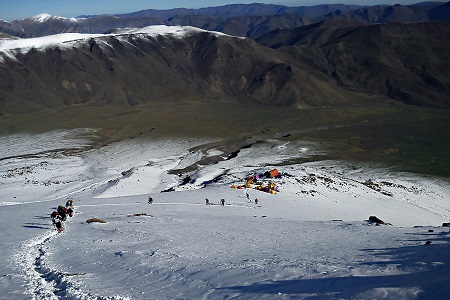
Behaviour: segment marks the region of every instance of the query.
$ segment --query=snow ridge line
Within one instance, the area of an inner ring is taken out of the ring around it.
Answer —
[[[24,242],[19,250],[14,256],[17,268],[19,268],[27,284],[25,294],[31,295],[33,300],[56,300],[61,299],[100,300],[126,300],[130,299],[129,297],[117,296],[109,297],[97,296],[81,291],[79,287],[74,283],[68,280],[68,275],[65,274],[49,266],[46,262],[45,258],[49,248],[46,244],[59,236],[63,236],[65,233],[58,233],[53,230]]]

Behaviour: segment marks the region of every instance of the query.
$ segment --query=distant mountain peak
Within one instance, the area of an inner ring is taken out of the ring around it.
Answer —
[[[32,17],[30,18],[33,19],[35,21],[39,22],[43,22],[47,21],[51,18],[53,17],[51,15],[46,13],[41,13],[43,14],[39,14]]]
[[[34,16],[30,18],[29,19],[35,22],[42,23],[44,23],[50,20],[58,20],[65,21],[76,22],[79,20],[76,18],[69,18],[58,16],[53,16],[49,14],[45,13],[43,13]]]

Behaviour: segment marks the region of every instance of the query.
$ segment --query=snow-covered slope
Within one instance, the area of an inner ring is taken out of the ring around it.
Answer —
[[[142,34],[155,37],[159,35],[168,37],[181,38],[194,34],[204,32],[208,32],[214,35],[219,36],[217,35],[225,36],[225,34],[218,32],[209,31],[189,26],[176,26],[155,25],[139,28],[123,29],[111,34],[93,34],[71,33],[64,33],[42,37],[22,39],[8,39],[0,40],[0,52],[6,52],[12,50],[22,50],[23,52],[27,52],[32,48],[43,50],[47,47],[54,47],[56,46],[63,47],[68,45],[73,46],[77,41],[81,41],[93,38],[98,38],[112,36],[120,37],[121,35]],[[38,16],[45,19],[48,15]]]
[[[42,23],[48,22],[50,20],[60,20],[68,22],[78,22],[78,19],[76,18],[68,18],[57,16],[53,16],[49,14],[45,13],[44,13],[33,16],[27,20],[29,20],[33,22]]]
[[[5,299],[310,299],[444,299],[449,292],[449,228],[439,226],[450,219],[449,180],[394,173],[384,169],[332,161],[289,165],[279,165],[284,159],[303,157],[312,153],[311,145],[271,139],[240,151],[236,157],[180,175],[171,172],[191,165],[206,155],[222,155],[215,149],[189,151],[211,141],[197,139],[181,140],[129,140],[112,144],[97,150],[81,151],[88,143],[80,133],[93,133],[89,131],[64,132],[59,131],[33,137],[25,136],[3,137],[1,141],[0,174],[1,264],[0,290]],[[49,217],[53,209],[70,198],[74,199],[76,214],[64,223],[65,230],[60,235],[53,229]],[[231,185],[242,186],[249,175],[261,174],[276,167],[282,174],[281,178],[260,178],[258,184],[274,183],[279,192],[272,194],[251,188],[235,189]],[[372,214],[393,225],[376,226],[366,221]],[[89,218],[102,218],[106,223],[85,223]],[[7,141],[21,139],[33,142],[13,145]],[[154,199],[153,204],[147,204],[148,196]],[[226,200],[224,206],[218,205],[221,198]],[[212,205],[204,205],[207,198]]]

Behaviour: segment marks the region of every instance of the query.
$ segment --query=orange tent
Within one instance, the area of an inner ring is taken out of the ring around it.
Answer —
[[[270,176],[273,177],[277,177],[279,175],[279,171],[276,169],[272,169],[274,170],[269,171]]]

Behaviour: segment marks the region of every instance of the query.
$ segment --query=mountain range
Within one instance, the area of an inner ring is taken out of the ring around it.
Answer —
[[[386,5],[366,6],[337,4],[291,7],[279,5],[261,4],[235,4],[223,6],[197,9],[181,9],[159,10],[149,9],[132,13],[112,15],[85,15],[74,18],[66,18],[47,15],[42,15],[10,22],[0,21],[0,32],[23,38],[43,36],[65,32],[94,33],[104,33],[115,28],[139,28],[151,25],[181,25],[198,27],[207,30],[223,32],[230,35],[250,37],[255,38],[276,29],[287,29],[331,19],[354,21],[364,24],[374,24],[396,22],[413,22],[450,21],[450,3],[434,2],[424,2],[412,5]]]
[[[449,108],[450,80],[448,73],[450,66],[450,41],[444,37],[450,35],[450,3],[428,2],[415,5],[371,6],[324,5],[308,7],[290,7],[263,4],[231,5],[194,10],[182,9],[162,11],[148,10],[122,15],[84,16],[70,19],[45,15],[0,24],[2,43],[29,38],[47,37],[53,34],[71,33],[98,34],[89,38],[79,38],[70,43],[56,44],[46,47],[30,47],[26,49],[4,49],[0,51],[0,113],[4,114],[37,109],[86,103],[104,104],[111,103],[130,106],[161,101],[233,101],[239,103],[257,103],[298,108],[340,105],[378,101],[395,101],[421,106]],[[155,35],[130,29],[156,25],[181,26],[179,30],[191,32],[181,38],[168,34]],[[205,29],[193,31],[193,27]]]

